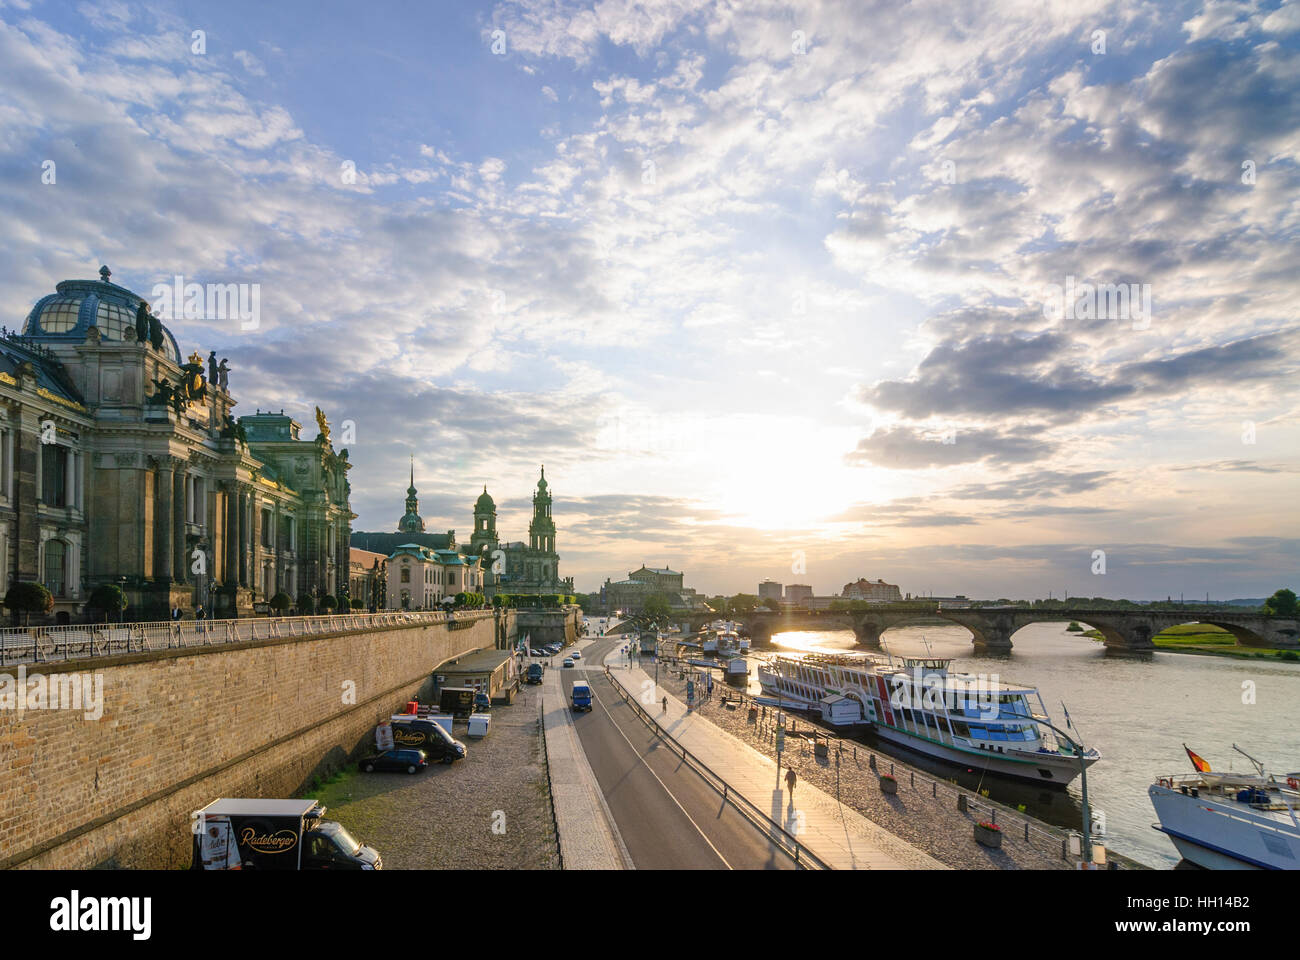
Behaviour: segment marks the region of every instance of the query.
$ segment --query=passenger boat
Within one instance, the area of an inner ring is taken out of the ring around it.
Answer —
[[[950,658],[904,657],[901,667],[883,657],[861,654],[810,654],[801,658],[777,657],[759,664],[758,673],[762,689],[788,707],[807,710],[828,724],[839,727],[873,726],[878,737],[938,759],[1036,783],[1064,787],[1101,756],[1095,749],[1080,755],[1069,742],[1059,739],[1045,723],[1052,722],[1036,688],[1006,684],[993,677],[948,672]]]
[[[1152,827],[1167,835],[1184,859],[1208,869],[1300,869],[1300,773],[1290,773],[1282,780],[1266,774],[1256,761],[1257,774],[1215,773],[1207,769],[1193,774],[1161,777],[1147,789],[1159,822]]]
[[[725,672],[726,677],[728,681],[743,683],[748,680],[749,672],[749,664],[743,657],[735,657],[727,661]]]
[[[719,645],[719,635],[717,631],[713,630],[709,630],[701,635],[701,648],[704,653],[717,653]]]

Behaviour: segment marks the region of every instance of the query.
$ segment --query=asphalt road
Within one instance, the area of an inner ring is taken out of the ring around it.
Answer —
[[[562,685],[567,699],[574,679],[584,679],[592,686],[594,704],[592,712],[572,714],[580,741],[636,869],[795,869],[793,859],[718,794],[700,775],[662,744],[615,690],[600,666],[608,650],[626,641],[619,637],[595,641],[583,652],[582,669],[562,670]]]

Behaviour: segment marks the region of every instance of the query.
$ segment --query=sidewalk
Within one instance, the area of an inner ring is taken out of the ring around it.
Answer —
[[[647,711],[682,746],[712,770],[733,789],[786,828],[815,855],[835,869],[950,869],[945,865],[805,781],[796,784],[797,807],[787,796],[775,762],[705,719],[687,712],[684,703],[667,693],[668,711],[663,715],[661,702],[667,691],[658,688]],[[637,662],[628,667],[626,658],[612,652],[607,659],[614,680],[633,696],[653,687],[653,679]]]
[[[542,689],[543,725],[561,855],[564,870],[632,868],[616,827],[573,725],[560,679],[561,671],[558,666],[546,668]]]

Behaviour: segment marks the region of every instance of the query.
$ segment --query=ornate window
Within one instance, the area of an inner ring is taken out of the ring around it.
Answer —
[[[62,596],[65,592],[65,546],[63,541],[50,539],[45,544],[44,584],[53,596]]]
[[[76,327],[81,302],[81,298],[63,298],[50,301],[43,309],[39,317],[39,324],[42,332],[51,334],[71,332]]]

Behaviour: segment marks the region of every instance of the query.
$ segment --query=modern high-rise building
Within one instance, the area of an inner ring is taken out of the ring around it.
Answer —
[[[767,599],[774,599],[778,601],[782,600],[783,596],[783,587],[781,583],[770,579],[766,579],[758,584],[758,596],[760,600]]]

